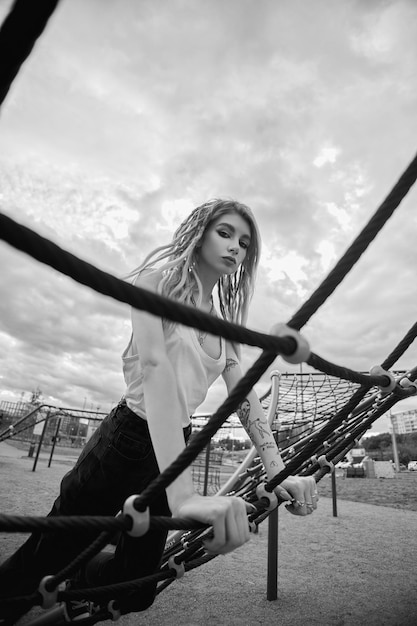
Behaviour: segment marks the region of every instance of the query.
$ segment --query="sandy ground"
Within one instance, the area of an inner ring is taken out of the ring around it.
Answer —
[[[321,497],[318,512],[306,518],[296,518],[281,507],[279,511],[278,598],[272,601],[267,600],[267,565],[268,523],[261,525],[259,535],[254,536],[249,543],[233,553],[215,560],[189,573],[162,592],[147,613],[124,616],[118,621],[121,626],[141,626],[254,625],[275,624],[285,626],[355,626],[376,625],[416,626],[417,619],[417,512],[338,499],[338,517],[333,517],[331,499]],[[0,444],[0,485],[1,509],[2,513],[44,514],[56,492],[59,481],[68,468],[69,459],[58,460],[51,469],[41,458],[36,472],[31,472],[34,462],[6,444]],[[15,534],[1,534],[0,539],[0,558],[5,558],[23,539]],[[35,609],[18,623],[26,626],[39,614],[40,609]]]
[[[335,626],[396,625],[409,626],[417,624],[417,550],[416,545],[417,513],[339,500],[338,518],[332,516],[331,499],[321,499],[319,511],[307,518],[296,518],[280,507],[279,514],[278,598],[274,601],[266,600],[268,524],[264,524],[259,535],[254,537],[250,543],[231,554],[217,559],[196,571],[188,574],[163,592],[146,616],[126,616],[121,621],[122,625],[173,626],[180,623],[188,626],[224,624],[233,625],[255,625],[278,624],[283,626],[330,625]]]

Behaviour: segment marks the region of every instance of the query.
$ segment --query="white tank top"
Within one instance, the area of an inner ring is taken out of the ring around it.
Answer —
[[[209,388],[224,370],[226,362],[225,340],[221,337],[221,350],[219,359],[210,357],[199,344],[195,330],[192,328],[176,324],[173,330],[166,335],[166,349],[176,377],[178,394],[181,410],[183,427],[188,426],[192,415],[205,399]],[[139,416],[146,420],[146,409],[143,388],[143,373],[133,334],[122,356],[124,377],[126,385],[125,399],[128,407]],[[163,393],[163,381],[161,381],[161,393]]]

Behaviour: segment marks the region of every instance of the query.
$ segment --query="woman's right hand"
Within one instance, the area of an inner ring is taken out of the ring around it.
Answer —
[[[288,476],[285,480],[281,482],[274,492],[284,500],[290,501],[290,504],[286,506],[287,510],[294,515],[301,516],[305,516],[311,514],[317,509],[318,495],[316,482],[313,476]]]
[[[240,498],[236,497],[212,496],[201,496],[194,493],[183,501],[176,509],[175,517],[190,518],[212,526],[213,530],[213,538],[204,540],[204,544],[207,551],[212,554],[225,554],[234,550],[248,541],[250,537],[247,513],[253,511],[254,507]]]

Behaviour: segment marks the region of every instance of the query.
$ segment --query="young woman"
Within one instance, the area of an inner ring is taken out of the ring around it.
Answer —
[[[74,468],[63,479],[60,493],[50,515],[116,515],[129,495],[138,494],[162,471],[174,461],[184,447],[191,430],[190,417],[204,400],[211,384],[222,374],[229,392],[242,376],[237,347],[215,336],[132,309],[132,335],[123,356],[123,368],[126,385],[124,398],[105,420],[87,444]],[[130,276],[137,285],[237,323],[245,324],[259,257],[260,243],[257,226],[249,207],[231,200],[213,200],[195,209],[176,231],[171,243],[156,250]],[[241,498],[200,496],[193,489],[191,471],[187,468],[150,507],[151,515],[171,515],[195,519],[213,526],[213,538],[206,541],[206,550],[223,555],[249,540],[247,505]],[[56,572],[91,542],[91,537],[75,535],[66,537],[35,533],[0,569],[0,595],[15,595],[35,590],[42,576]],[[90,562],[78,584],[93,586],[142,577],[154,572],[159,564],[166,540],[165,531],[150,531],[142,538],[121,537],[114,554],[102,553]],[[281,471],[284,465],[256,394],[252,390],[236,412],[263,460],[269,480]],[[317,493],[314,478],[289,477],[276,489],[282,498],[294,501],[287,509],[297,515],[308,515],[317,507]],[[146,609],[154,600],[155,586],[151,583],[122,603],[122,612]],[[216,285],[219,312],[214,308],[213,295]]]

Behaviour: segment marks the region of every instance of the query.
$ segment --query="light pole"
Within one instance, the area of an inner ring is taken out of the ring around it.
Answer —
[[[397,472],[398,474],[400,470],[400,466],[398,452],[396,437],[394,422],[392,413],[390,410],[389,414],[391,422],[391,430],[392,444],[395,467],[396,474]]]

